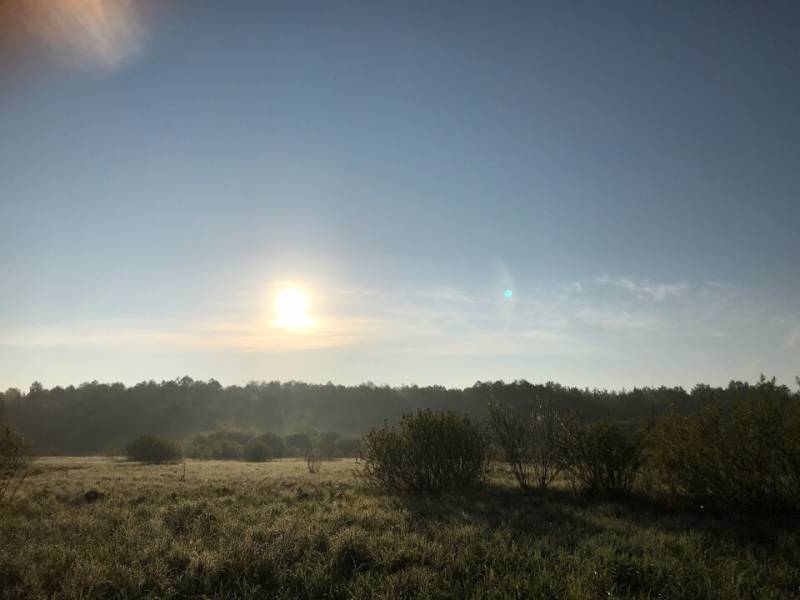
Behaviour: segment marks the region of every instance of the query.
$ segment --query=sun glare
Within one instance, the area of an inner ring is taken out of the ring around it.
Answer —
[[[313,320],[306,314],[309,304],[308,298],[305,292],[295,288],[286,288],[279,292],[275,300],[275,309],[276,317],[273,323],[278,326],[288,329],[305,329],[313,325]]]

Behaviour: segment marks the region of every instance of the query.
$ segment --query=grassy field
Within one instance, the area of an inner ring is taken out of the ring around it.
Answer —
[[[0,517],[0,593],[1,597],[128,598],[133,597],[428,598],[503,597],[538,598],[800,598],[800,522],[783,519],[760,519],[667,511],[640,503],[588,502],[559,489],[545,495],[520,492],[500,473],[489,484],[469,494],[431,499],[389,497],[366,488],[352,475],[353,461],[323,462],[321,473],[309,474],[303,461],[285,460],[262,464],[187,461],[185,473],[182,465],[147,466],[106,458],[54,458],[37,460],[33,473]],[[104,498],[88,503],[83,497],[88,490],[102,491]]]

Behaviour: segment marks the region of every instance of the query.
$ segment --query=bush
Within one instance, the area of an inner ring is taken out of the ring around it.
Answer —
[[[324,432],[317,435],[313,438],[312,449],[319,459],[324,460],[332,460],[338,457],[338,452],[336,442],[339,437],[338,432]]]
[[[25,479],[32,459],[30,446],[24,438],[17,434],[9,427],[5,425],[0,425],[0,502],[10,499]]]
[[[312,448],[312,439],[310,435],[305,433],[294,433],[296,434],[291,434],[284,437],[284,441],[288,452],[293,456],[301,457],[306,455],[306,453]]]
[[[271,458],[282,458],[288,455],[286,446],[282,438],[276,434],[271,432],[267,432],[254,438],[252,443],[265,445],[269,450]]]
[[[309,473],[313,474],[319,472],[321,465],[322,460],[312,447],[308,452],[306,456],[306,462]]]
[[[502,457],[507,463],[521,487],[528,488],[532,483],[544,490],[558,475],[563,469],[562,443],[563,433],[563,426],[555,407],[548,403],[533,404],[527,414],[509,407],[504,407],[492,402],[489,406],[489,426],[493,440],[502,452]]]
[[[187,453],[191,458],[222,460],[240,460],[245,458],[246,448],[249,443],[253,441],[254,434],[251,432],[232,429],[222,429],[205,434],[197,435],[190,441]]]
[[[252,462],[264,462],[273,458],[273,453],[271,448],[266,443],[255,441],[250,443],[245,447],[244,452],[245,460]]]
[[[756,511],[761,510],[800,510],[800,398],[789,396],[788,391],[762,379],[757,388],[746,389],[728,406],[710,397],[699,411],[687,416],[673,415],[664,418],[657,424],[653,433],[650,454],[651,463],[672,493],[708,508]]]
[[[396,428],[386,425],[367,434],[363,439],[360,456],[363,461],[360,473],[365,479],[385,490],[394,492],[431,493],[468,488],[483,479],[487,462],[488,442],[481,428],[467,417],[451,412],[436,412],[429,410],[422,410],[416,413],[404,415]]]
[[[148,463],[155,463],[176,462],[181,459],[182,455],[181,448],[176,442],[154,435],[144,435],[135,440],[127,446],[126,451],[128,459]]]
[[[336,454],[340,457],[350,458],[357,457],[359,453],[361,444],[361,436],[342,436],[335,441],[335,446]]]
[[[640,432],[606,421],[590,424],[585,424],[572,417],[563,421],[563,434],[562,448],[565,469],[573,489],[591,495],[605,495],[613,497],[622,497],[630,495],[643,462],[644,446]]]

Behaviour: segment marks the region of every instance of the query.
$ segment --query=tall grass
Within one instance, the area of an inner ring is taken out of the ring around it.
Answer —
[[[568,493],[559,479],[548,492],[531,495],[519,489],[511,478],[497,475],[467,494],[393,497],[374,492],[352,476],[353,461],[337,461],[318,474],[309,475],[302,460],[284,460],[268,463],[188,462],[186,482],[180,482],[178,465],[149,466],[107,459],[43,459],[20,491],[9,513],[0,522],[0,598],[62,597],[67,598],[500,598],[793,598],[800,592],[800,522],[790,518],[725,517],[659,509],[635,503],[581,500]],[[82,500],[83,491],[97,485],[107,496],[91,505]]]

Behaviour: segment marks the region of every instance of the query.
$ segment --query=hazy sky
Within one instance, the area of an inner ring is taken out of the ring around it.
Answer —
[[[165,12],[143,3],[105,0],[54,0],[50,5],[16,0],[0,19],[0,69],[0,386],[63,385],[89,380],[132,382],[185,375],[235,384],[253,379],[466,385],[480,379],[524,379],[603,387],[754,380],[761,371],[789,384],[800,371],[800,10],[798,2],[285,2],[184,2]],[[274,296],[289,286],[306,293],[312,326],[293,331],[275,324]]]

